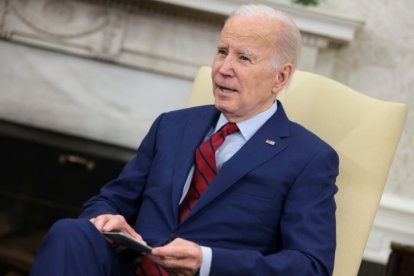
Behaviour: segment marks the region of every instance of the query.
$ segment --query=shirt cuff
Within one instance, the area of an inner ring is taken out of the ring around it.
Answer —
[[[212,252],[211,248],[207,247],[201,246],[202,254],[202,261],[199,275],[202,276],[207,276],[211,273],[210,272],[212,257]]]

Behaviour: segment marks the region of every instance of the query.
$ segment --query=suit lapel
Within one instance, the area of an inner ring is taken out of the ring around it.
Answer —
[[[203,140],[209,130],[215,123],[220,113],[212,105],[211,108],[201,110],[189,119],[184,127],[184,130],[181,136],[181,140],[179,145],[179,149],[177,153],[178,158],[176,159],[172,182],[172,209],[176,217],[178,216],[178,212],[179,200],[182,194],[184,185],[191,167],[194,163],[194,154],[197,147]]]
[[[289,136],[289,126],[290,122],[287,118],[282,106],[279,103],[278,110],[258,131],[234,156],[225,163],[209,187],[193,208],[186,219],[190,219],[195,214],[237,182],[241,178],[247,173],[276,155],[288,146],[287,142],[281,138]]]

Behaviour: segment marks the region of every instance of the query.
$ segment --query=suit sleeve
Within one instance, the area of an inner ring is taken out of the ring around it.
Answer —
[[[150,171],[152,162],[156,149],[156,138],[159,125],[164,114],[161,114],[155,121],[139,147],[136,156],[126,164],[119,176],[119,177],[103,186],[99,194],[89,199],[82,207],[80,217],[88,219],[103,214],[122,214],[131,225],[135,221],[142,199],[142,195],[145,189],[148,175]]]
[[[249,250],[234,250],[219,248],[212,248],[213,256],[211,270],[211,275],[321,275],[332,275],[336,242],[336,224],[335,215],[336,205],[333,197],[337,191],[335,180],[338,173],[338,165],[339,161],[336,152],[329,148],[313,156],[298,176],[289,191],[285,201],[280,223],[280,230],[282,242],[282,249],[275,254],[264,255],[257,251]]]

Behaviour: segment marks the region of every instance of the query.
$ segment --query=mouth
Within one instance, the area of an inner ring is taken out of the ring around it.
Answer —
[[[226,93],[232,93],[237,92],[237,90],[227,87],[218,85],[216,83],[216,86],[221,92]]]

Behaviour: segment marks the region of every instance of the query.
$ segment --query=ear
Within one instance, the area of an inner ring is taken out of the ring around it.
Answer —
[[[293,65],[289,63],[287,63],[282,66],[282,69],[281,69],[277,72],[276,77],[274,84],[272,88],[272,92],[275,94],[278,94],[285,86],[288,82],[293,72]]]

